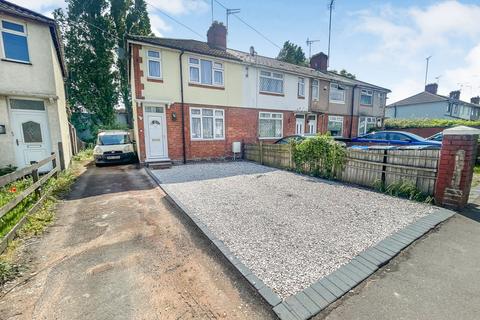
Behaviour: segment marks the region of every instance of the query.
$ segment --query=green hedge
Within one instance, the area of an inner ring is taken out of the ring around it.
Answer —
[[[469,126],[480,127],[480,121],[459,120],[443,119],[386,119],[384,123],[386,129],[392,129],[415,128],[420,128],[443,127],[450,127],[462,125],[463,126]]]

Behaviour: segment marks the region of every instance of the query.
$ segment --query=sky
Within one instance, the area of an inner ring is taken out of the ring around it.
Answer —
[[[467,101],[473,96],[480,95],[480,0],[444,1],[422,0],[335,0],[332,21],[330,68],[338,70],[345,69],[356,75],[357,79],[388,88],[393,91],[389,95],[389,104],[424,90],[426,56],[431,56],[427,82],[438,82],[440,94],[448,95],[451,90],[461,90],[461,99]],[[229,17],[228,47],[246,51],[253,45],[260,55],[276,57],[282,44],[288,40],[302,47],[308,57],[309,52],[306,42],[307,38],[319,41],[312,44],[312,54],[322,51],[327,52],[328,42],[329,0],[217,0],[227,8],[240,9],[238,16],[265,36],[267,40],[251,29],[233,15]],[[206,33],[212,21],[211,0],[146,0],[153,29],[156,35],[164,37],[206,40]],[[64,0],[9,0],[15,3],[50,16],[53,9],[66,6]],[[213,0],[213,19],[226,23],[225,9]],[[167,15],[188,26],[192,31],[172,20]]]

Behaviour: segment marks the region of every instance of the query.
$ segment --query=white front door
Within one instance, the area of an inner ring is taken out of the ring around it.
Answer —
[[[12,110],[11,115],[16,161],[19,168],[30,165],[31,161],[39,161],[49,157],[52,151],[51,149],[50,134],[48,124],[48,120],[46,111]],[[41,171],[47,171],[51,169],[51,164],[41,167]]]
[[[156,159],[168,158],[167,147],[165,121],[164,113],[146,113],[146,142],[147,160]]]
[[[296,134],[301,135],[305,134],[304,133],[305,121],[305,116],[303,115],[296,115]]]
[[[308,129],[308,133],[313,134],[315,134],[317,131],[317,119],[316,115],[308,115],[307,117]]]

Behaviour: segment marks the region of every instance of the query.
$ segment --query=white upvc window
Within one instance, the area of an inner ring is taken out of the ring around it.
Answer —
[[[147,72],[148,78],[161,79],[162,79],[161,55],[160,51],[156,50],[147,50]]]
[[[314,101],[318,101],[319,99],[319,81],[314,79],[313,81],[312,79],[312,100]]]
[[[335,83],[331,83],[330,86],[329,98],[330,102],[335,103],[340,103],[344,104],[345,102],[345,87],[339,84]]]
[[[362,89],[361,92],[360,100],[360,104],[365,105],[373,105],[373,92],[372,90]]]
[[[298,80],[298,97],[300,97],[304,98],[305,96],[305,78],[299,77]]]
[[[191,140],[223,140],[225,137],[225,131],[224,110],[220,109],[200,108],[190,108],[190,122]]]
[[[370,131],[371,130],[377,126],[377,121],[375,117],[360,117],[359,120],[358,132],[358,136],[360,136],[369,133]]]
[[[224,86],[224,63],[218,62],[212,60],[202,59],[194,57],[189,57],[189,81],[192,83],[196,83],[205,85]]]
[[[26,24],[17,22],[0,19],[1,45],[4,59],[9,60],[28,63],[30,62],[28,46]]]
[[[270,139],[281,138],[283,135],[283,114],[281,113],[259,112],[259,138],[264,139]]]
[[[262,70],[260,72],[260,89],[259,87],[260,92],[269,93],[279,94],[283,94],[284,90],[284,78],[283,74],[279,73]]]
[[[343,135],[343,129],[344,117],[342,116],[328,116],[328,122],[327,131],[331,133],[329,134],[334,137],[342,137]]]

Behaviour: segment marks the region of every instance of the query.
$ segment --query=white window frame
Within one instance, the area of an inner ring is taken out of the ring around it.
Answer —
[[[329,100],[331,103],[344,104],[345,104],[346,92],[346,87],[343,85],[336,83],[330,83]],[[333,90],[340,91],[339,88],[342,88],[343,92],[343,100],[340,100],[332,99],[332,94]]]
[[[373,104],[373,99],[374,93],[373,95],[373,90],[365,89],[361,89],[360,100],[360,104],[363,105],[368,106],[372,106]],[[362,96],[367,96],[371,97],[370,103],[363,103],[362,100]]]
[[[278,139],[282,137],[283,135],[283,113],[269,112],[259,112],[258,132],[259,139]],[[264,137],[260,136],[260,120],[273,120],[275,121],[280,120],[281,124],[280,136],[270,137]],[[277,118],[273,118],[272,115],[279,115],[281,116]]]
[[[298,97],[305,98],[305,78],[301,77],[299,77],[298,80],[297,93]]]
[[[2,18],[0,20],[0,44],[2,51],[2,58],[8,61],[13,61],[23,63],[31,63],[29,45],[28,35],[27,31],[27,27],[26,23],[21,22]],[[28,61],[20,60],[9,58],[7,58],[5,50],[5,46],[3,38],[3,32],[4,32],[16,35],[23,36],[26,38],[27,46],[28,57]],[[21,32],[9,29],[4,29],[2,25],[2,21],[3,21],[15,24],[22,25],[25,32]]]
[[[225,69],[224,62],[222,62],[210,59],[207,59],[195,56],[188,56],[188,65],[189,83],[197,84],[201,85],[217,87],[224,87],[225,83]],[[202,83],[202,71],[201,62],[202,60],[211,62],[212,66],[211,74],[212,80],[212,84],[206,83]],[[198,69],[198,81],[191,79],[190,68],[194,68]],[[215,72],[220,72],[222,75],[222,83],[215,83]],[[198,64],[190,62],[192,58],[198,60]]]
[[[196,108],[191,107],[190,110],[190,137],[192,141],[218,140],[225,140],[225,110],[221,109],[205,108]],[[204,138],[203,121],[203,117],[213,118],[213,138]],[[193,130],[192,132],[193,124],[193,119],[195,118],[200,119],[200,127],[201,137],[199,138],[193,137]],[[223,124],[223,137],[215,137],[215,128],[217,119],[221,119]],[[203,115],[203,110],[212,110],[212,116],[207,116]],[[215,116],[216,111],[222,111],[222,116]],[[193,110],[200,110],[200,114],[198,115],[192,113]]]
[[[312,100],[315,101],[319,101],[320,93],[319,80],[315,79],[313,79],[312,82]],[[314,92],[313,88],[315,88],[317,89],[317,93],[318,94],[314,95]]]
[[[151,49],[147,49],[146,51],[147,69],[147,79],[159,79],[159,80],[163,79],[162,60],[162,54],[160,50]],[[154,61],[159,63],[160,76],[152,76],[150,73],[150,61]],[[149,52],[155,52],[159,54],[159,57],[151,57],[149,56]]]
[[[374,126],[377,126],[377,118],[373,117],[368,117],[359,117],[358,121],[358,136],[360,136],[368,133],[367,124],[370,123],[374,123]],[[362,118],[363,119],[365,119],[365,125],[363,129],[361,126],[360,126]]]
[[[284,95],[284,85],[285,87],[284,78],[284,74],[267,70],[260,70],[259,75],[259,92],[262,93],[273,94],[280,95]],[[281,92],[271,91],[262,90],[261,87],[261,78],[270,79],[281,81]],[[262,72],[267,73],[271,74],[270,75],[266,75],[262,74]]]
[[[342,116],[335,116],[329,115],[327,121],[327,131],[329,131],[328,126],[329,122],[334,122],[341,123],[341,126],[340,135],[332,136],[333,137],[343,137],[344,123],[344,117]]]

